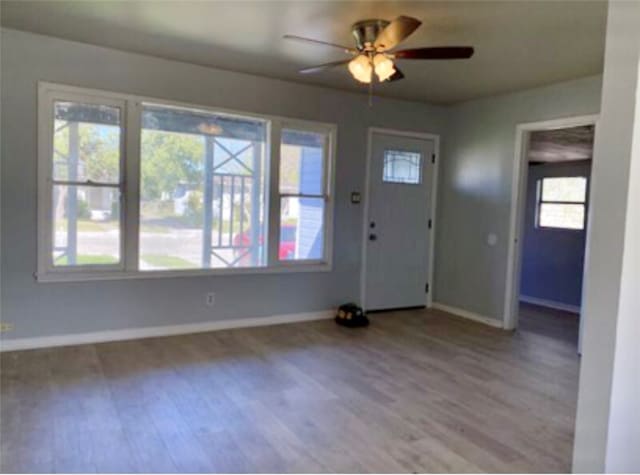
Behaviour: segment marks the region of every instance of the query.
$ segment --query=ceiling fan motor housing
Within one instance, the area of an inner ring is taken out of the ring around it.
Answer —
[[[371,48],[379,34],[390,22],[385,20],[377,19],[372,19],[368,20],[360,21],[352,25],[352,33],[355,37],[357,48],[362,51],[366,49],[367,42]]]

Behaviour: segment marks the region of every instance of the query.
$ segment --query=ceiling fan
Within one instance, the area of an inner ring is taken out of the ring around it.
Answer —
[[[305,68],[298,71],[303,74],[317,73],[331,68],[348,64],[348,70],[354,78],[361,83],[372,84],[375,72],[379,82],[400,80],[405,76],[395,64],[395,60],[437,60],[468,59],[474,54],[474,48],[466,46],[426,47],[392,51],[396,47],[416,30],[422,24],[419,20],[406,16],[400,16],[391,22],[379,19],[366,20],[355,23],[352,27],[352,32],[356,42],[356,47],[352,48],[328,42],[292,35],[284,35],[285,39],[327,46],[341,49],[353,57],[342,60]]]

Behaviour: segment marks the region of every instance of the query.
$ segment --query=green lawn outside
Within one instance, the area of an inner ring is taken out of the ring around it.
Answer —
[[[142,255],[141,259],[148,264],[157,267],[172,269],[185,269],[198,268],[199,266],[192,262],[177,256],[157,255]]]
[[[119,261],[116,257],[108,255],[78,255],[76,259],[76,265],[98,265],[115,264],[119,262]],[[68,265],[68,260],[67,256],[63,256],[55,261],[53,265],[59,266],[63,266]]]
[[[147,233],[158,234],[167,234],[171,232],[171,228],[154,224],[146,224],[142,223],[140,227],[141,232]]]
[[[116,229],[118,228],[118,221],[105,221],[77,220],[77,230],[80,232],[103,232]],[[56,222],[56,231],[67,231],[67,219],[57,219]]]
[[[78,232],[104,232],[118,229],[118,221],[103,221],[77,220]],[[153,224],[141,224],[141,231],[144,232],[165,234],[171,232],[171,229],[167,227]],[[67,231],[67,219],[56,220],[56,231]]]

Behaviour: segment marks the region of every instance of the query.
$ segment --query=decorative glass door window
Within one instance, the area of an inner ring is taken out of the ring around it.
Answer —
[[[419,153],[400,150],[384,150],[383,182],[390,183],[415,184],[420,184],[422,177],[422,155]]]

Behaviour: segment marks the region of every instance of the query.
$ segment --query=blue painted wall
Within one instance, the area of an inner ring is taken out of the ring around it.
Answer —
[[[537,180],[546,177],[571,176],[590,176],[591,160],[549,164],[530,165],[528,177],[523,256],[520,295],[567,305],[580,307],[581,299],[586,231],[540,228],[535,227]]]

